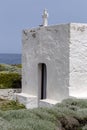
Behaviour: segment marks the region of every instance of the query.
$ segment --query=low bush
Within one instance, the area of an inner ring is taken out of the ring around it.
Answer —
[[[77,110],[81,108],[87,108],[87,99],[79,99],[72,98],[64,100],[63,101],[63,102],[59,104],[55,105],[57,106],[60,107],[67,107],[73,110]]]
[[[83,126],[81,130],[87,130],[87,125],[86,125],[84,126]]]
[[[32,110],[32,113],[38,117],[40,119],[54,122],[56,121],[56,116],[54,116],[54,115],[49,113],[48,110],[49,112],[49,108],[40,108]]]
[[[28,110],[24,109],[20,110],[9,110],[7,106],[7,110],[10,111],[4,111],[4,112],[0,110],[0,116],[2,120],[2,123],[0,127],[3,129],[1,130],[5,130],[5,128],[4,129],[3,122],[7,123],[4,125],[6,126],[11,126],[6,128],[9,128],[7,129],[6,130],[87,130],[87,110],[86,106],[87,104],[86,100],[73,99],[66,99],[68,100],[64,100],[61,104],[58,105],[58,104],[51,108],[41,108]],[[69,107],[69,103],[71,107],[73,106],[77,106],[77,109],[72,109]],[[16,102],[10,102],[10,106],[12,104],[13,106],[17,105],[14,103]],[[16,107],[13,107],[13,108],[14,109]],[[3,100],[0,101],[3,102]],[[69,101],[71,100],[71,102]],[[80,103],[81,101],[81,105]],[[83,107],[82,105],[83,103]],[[9,121],[9,125],[8,123]],[[9,107],[9,104],[8,105]]]
[[[0,73],[0,89],[11,88],[21,88],[21,75],[20,75],[17,73]]]
[[[10,127],[11,129],[11,124],[6,120],[1,117],[0,118],[0,130],[11,130]]]

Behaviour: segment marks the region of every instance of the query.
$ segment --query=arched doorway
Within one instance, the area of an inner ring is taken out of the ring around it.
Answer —
[[[47,92],[46,94],[47,86],[47,69],[46,64],[42,63],[41,63],[38,65],[39,69],[39,77],[38,75],[39,79],[39,92],[38,90],[39,94],[39,99],[46,99],[46,96]]]

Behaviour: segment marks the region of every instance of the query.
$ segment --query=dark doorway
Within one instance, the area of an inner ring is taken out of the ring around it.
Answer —
[[[40,82],[39,80],[40,84],[39,90],[40,88],[39,93],[40,93],[39,96],[40,94],[40,99],[46,99],[46,90],[47,86],[46,88],[47,84],[47,71],[46,64],[42,63],[40,63],[39,66],[39,78]]]

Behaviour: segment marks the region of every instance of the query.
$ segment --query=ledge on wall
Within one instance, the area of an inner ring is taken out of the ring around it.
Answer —
[[[48,99],[43,99],[45,100],[40,100],[39,105],[41,107],[51,107],[57,104],[58,103],[60,103],[60,101]]]
[[[15,93],[14,98],[14,100],[18,100],[20,103],[24,104],[27,109],[36,108],[38,107],[38,101],[36,96],[30,95],[23,93]]]

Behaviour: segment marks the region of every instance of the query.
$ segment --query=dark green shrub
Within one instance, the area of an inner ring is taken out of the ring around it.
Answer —
[[[8,88],[21,88],[21,75],[20,75],[17,73],[0,73],[0,87],[1,89]]]

